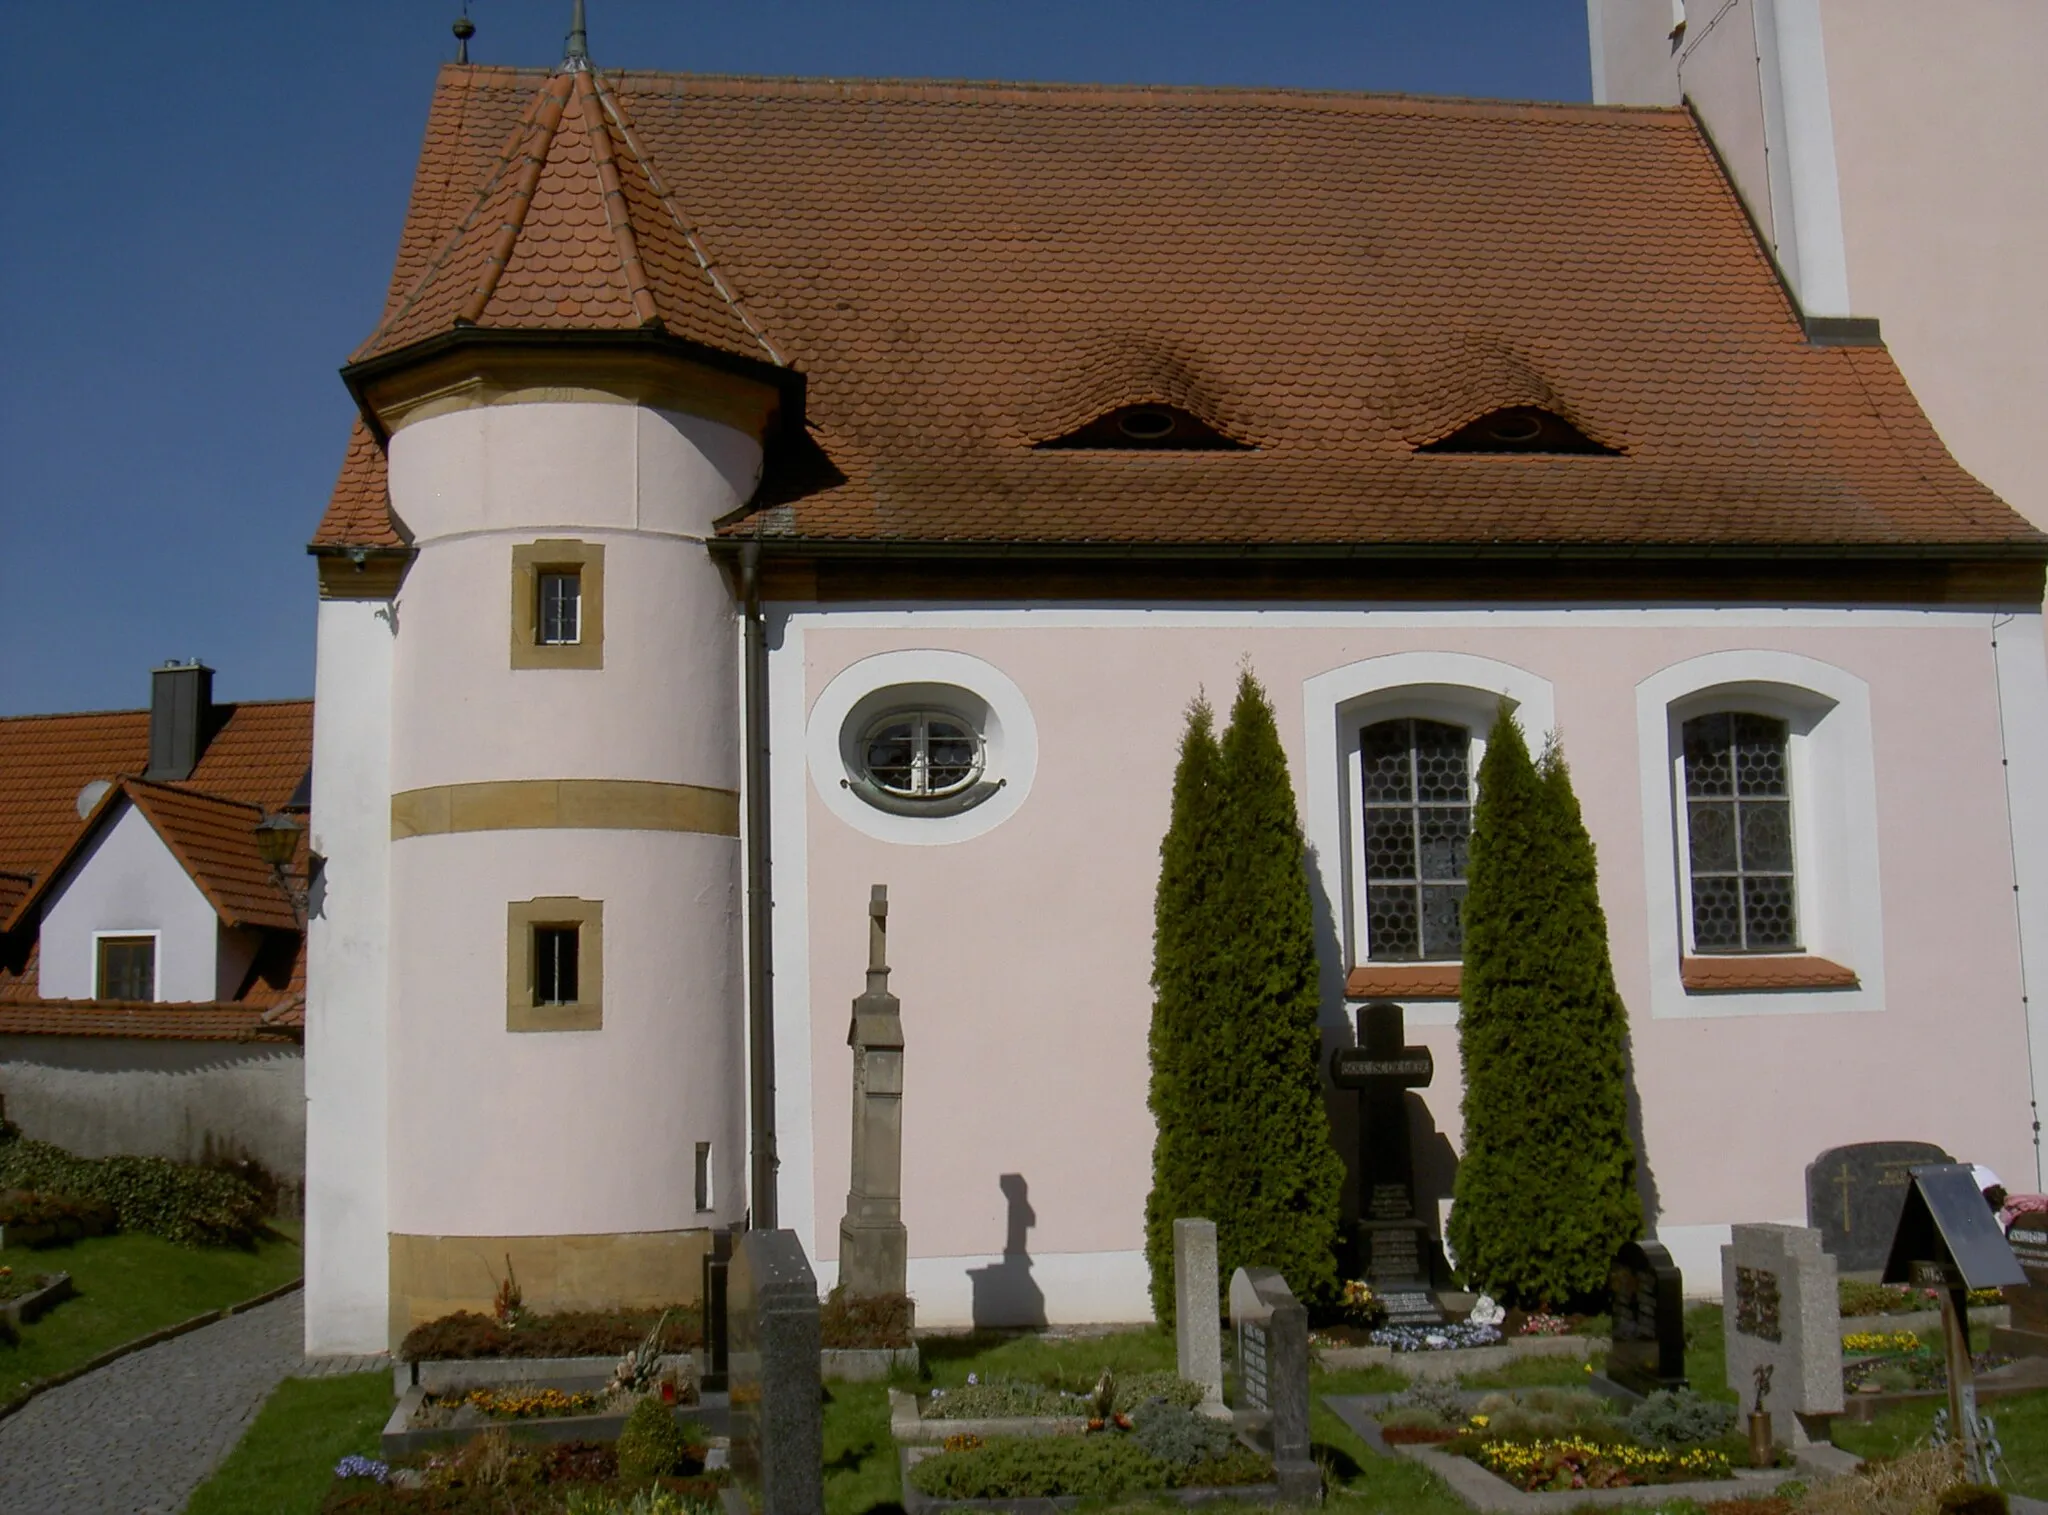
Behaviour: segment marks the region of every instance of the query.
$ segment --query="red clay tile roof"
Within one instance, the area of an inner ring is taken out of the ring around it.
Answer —
[[[74,803],[82,787],[92,780],[142,774],[148,767],[148,711],[139,710],[0,718],[0,871],[40,877],[69,846],[81,825]],[[311,766],[312,701],[308,700],[216,704],[217,727],[189,780],[178,786],[272,809],[286,806]]]
[[[1461,964],[1402,964],[1380,963],[1354,967],[1347,976],[1345,992],[1348,999],[1390,998],[1395,999],[1459,999],[1461,992]]]
[[[36,906],[124,800],[139,809],[226,925],[237,928],[255,927],[295,933],[301,928],[288,897],[259,853],[253,829],[265,813],[261,806],[129,777],[118,780],[78,827],[69,845],[15,908],[14,916],[24,916]],[[10,928],[19,923],[12,917],[2,923]]]
[[[809,436],[831,460],[732,531],[861,542],[1192,544],[1552,544],[1945,547],[2040,554],[2046,540],[1950,459],[1883,349],[1811,345],[1706,141],[1687,112],[1267,91],[768,80],[629,73],[606,76],[602,130],[587,120],[597,77],[451,65],[440,74],[386,316],[362,354],[386,354],[474,313],[485,324],[623,328],[645,319],[601,161],[611,151],[657,310],[677,333],[735,350],[749,326],[806,376]],[[1194,453],[1034,449],[1118,404],[1175,403],[1256,450]],[[1550,408],[1622,456],[1453,456],[1414,449],[1510,404]],[[319,542],[381,542],[368,460],[355,447]],[[489,258],[513,231],[502,272]]]
[[[349,546],[392,549],[406,545],[408,537],[390,504],[386,455],[360,417],[352,426],[341,469],[328,507],[311,543],[314,548]]]
[[[294,1043],[303,1039],[303,1014],[293,1021],[247,1005],[208,1003],[180,1005],[102,1001],[35,1000],[18,1002],[0,1001],[0,1035],[82,1036],[221,1041]]]

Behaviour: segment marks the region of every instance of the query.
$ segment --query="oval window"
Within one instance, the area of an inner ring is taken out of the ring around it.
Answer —
[[[865,776],[882,792],[907,799],[935,799],[959,793],[974,784],[983,772],[983,745],[980,733],[959,716],[938,709],[891,713],[870,725],[861,744],[861,763]]]

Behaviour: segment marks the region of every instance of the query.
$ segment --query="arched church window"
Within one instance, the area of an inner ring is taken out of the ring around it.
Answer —
[[[1790,952],[1799,950],[1791,805],[1788,721],[1762,714],[1720,711],[1689,718],[1682,725],[1683,771],[1687,820],[1690,908],[1694,951],[1704,954]]]
[[[1471,733],[1463,726],[1428,719],[1403,717],[1367,725],[1360,734],[1367,909],[1366,931],[1369,961],[1455,961],[1462,955],[1462,909],[1465,895],[1472,809]]]

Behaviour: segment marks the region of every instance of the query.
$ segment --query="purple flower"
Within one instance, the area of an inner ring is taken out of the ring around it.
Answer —
[[[341,1458],[334,1470],[334,1477],[341,1479],[368,1478],[380,1484],[388,1482],[389,1466],[380,1460],[352,1454]]]

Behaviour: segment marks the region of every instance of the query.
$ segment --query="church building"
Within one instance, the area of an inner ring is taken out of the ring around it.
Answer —
[[[1393,999],[1436,1066],[1411,1132],[1430,1198],[1448,1196],[1459,1138],[1460,906],[1475,773],[1503,701],[1533,740],[1561,736],[1591,830],[1631,1040],[1647,1217],[1689,1276],[1710,1288],[1732,1222],[1806,1219],[1805,1165],[1828,1146],[1922,1139],[2039,1188],[2035,1114],[2048,1048],[2048,893],[2016,887],[2048,854],[2048,681],[2041,621],[2047,538],[1950,457],[1867,315],[1804,309],[1695,114],[1680,105],[1555,105],[1276,90],[729,78],[600,69],[577,31],[556,69],[448,65],[439,76],[386,306],[342,371],[360,415],[314,544],[320,585],[310,841],[320,883],[307,941],[307,1334],[311,1351],[378,1351],[423,1319],[487,1305],[507,1264],[542,1309],[691,1298],[711,1231],[743,1220],[793,1229],[829,1285],[850,1172],[848,1004],[865,986],[870,888],[883,884],[904,1035],[903,1210],[920,1325],[1147,1319],[1143,1247],[1153,890],[1186,708],[1253,669],[1275,702],[1309,848],[1329,1046],[1349,1045],[1360,1004]]]

